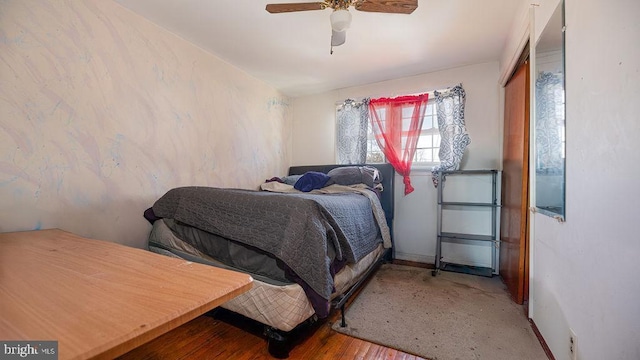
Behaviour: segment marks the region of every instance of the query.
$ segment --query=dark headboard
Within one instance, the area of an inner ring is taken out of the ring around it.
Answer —
[[[393,233],[394,203],[394,192],[395,170],[391,164],[385,164],[365,164],[376,168],[380,171],[382,178],[383,191],[381,194],[381,204],[385,212],[387,223],[392,235]],[[331,164],[329,165],[292,166],[289,170],[289,175],[300,175],[310,171],[314,171],[326,173],[335,168],[349,166],[365,166],[365,165],[345,165]]]

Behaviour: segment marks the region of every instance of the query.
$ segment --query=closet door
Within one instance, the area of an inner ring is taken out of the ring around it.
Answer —
[[[520,65],[505,87],[504,139],[502,185],[502,197],[500,243],[500,274],[515,302],[521,305],[528,294],[528,229],[527,225],[528,213],[528,184],[529,120],[529,65],[527,61]]]

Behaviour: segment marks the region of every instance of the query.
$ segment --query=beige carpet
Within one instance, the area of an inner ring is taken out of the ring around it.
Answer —
[[[441,271],[436,277],[432,277],[431,270],[400,265],[384,264],[378,271],[346,311],[347,328],[341,328],[339,321],[332,325],[334,330],[359,338],[434,360],[480,359],[495,360],[541,360],[547,358],[520,306],[511,301],[499,276],[491,278]]]

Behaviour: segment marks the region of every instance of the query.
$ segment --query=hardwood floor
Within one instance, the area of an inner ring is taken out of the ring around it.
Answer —
[[[275,359],[269,354],[266,336],[263,334],[264,326],[254,321],[222,309],[201,316],[123,355],[119,360],[237,359],[241,360],[258,359]],[[300,359],[308,360],[320,359],[427,360],[427,359],[336,332],[331,327],[336,321],[340,321],[340,312],[334,310],[329,318],[306,327],[297,333],[296,341],[289,355],[289,359],[295,360]],[[528,358],[543,358],[528,346],[534,344],[526,337],[515,336],[519,339],[511,338],[515,352],[523,356],[509,356],[513,359]],[[487,321],[477,321],[483,324],[477,331],[482,334],[493,331],[502,331],[495,334],[505,334],[505,319],[502,325],[496,323],[496,328],[486,325]],[[451,291],[442,291],[443,296],[447,299],[446,303],[451,302]],[[502,309],[497,311],[505,312],[506,306],[488,306],[487,308]],[[485,348],[483,358],[495,358]],[[358,292],[347,302],[347,306],[358,297]],[[493,304],[496,294],[485,297],[492,299],[487,301]],[[496,344],[496,351],[501,349],[504,344]],[[509,298],[504,294],[503,299],[511,305]],[[446,358],[460,358],[465,356],[452,355]],[[475,286],[463,286],[479,291]],[[406,265],[413,265],[405,262],[393,261]],[[547,356],[552,359],[547,346]],[[475,357],[479,356],[474,352]],[[522,326],[517,327],[522,330]]]
[[[263,334],[264,326],[257,322],[223,309],[218,309],[197,318],[122,356],[117,360],[187,360],[214,359],[247,360],[276,359],[268,353],[267,338]],[[430,360],[424,358],[339,333],[331,329],[333,323],[340,320],[340,310],[334,310],[328,318],[303,328],[297,335],[295,344],[289,354],[289,360],[349,359],[370,360]],[[365,283],[346,303],[346,308],[356,299],[358,294],[366,285]],[[394,260],[393,263],[422,266],[423,264]]]
[[[254,321],[223,311],[212,314],[206,314],[122,356],[119,360],[168,359],[236,359],[240,360],[259,359],[274,359],[268,353],[266,337],[261,334],[263,327]],[[339,312],[336,311],[328,320],[318,322],[301,333],[298,342],[291,351],[289,359],[356,359],[419,360],[423,358],[335,332],[331,328],[332,321],[339,321]]]

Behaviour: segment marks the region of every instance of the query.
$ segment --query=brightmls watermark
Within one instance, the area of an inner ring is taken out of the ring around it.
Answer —
[[[4,341],[0,340],[0,360],[15,360],[19,359],[42,360],[58,360],[58,341]]]

